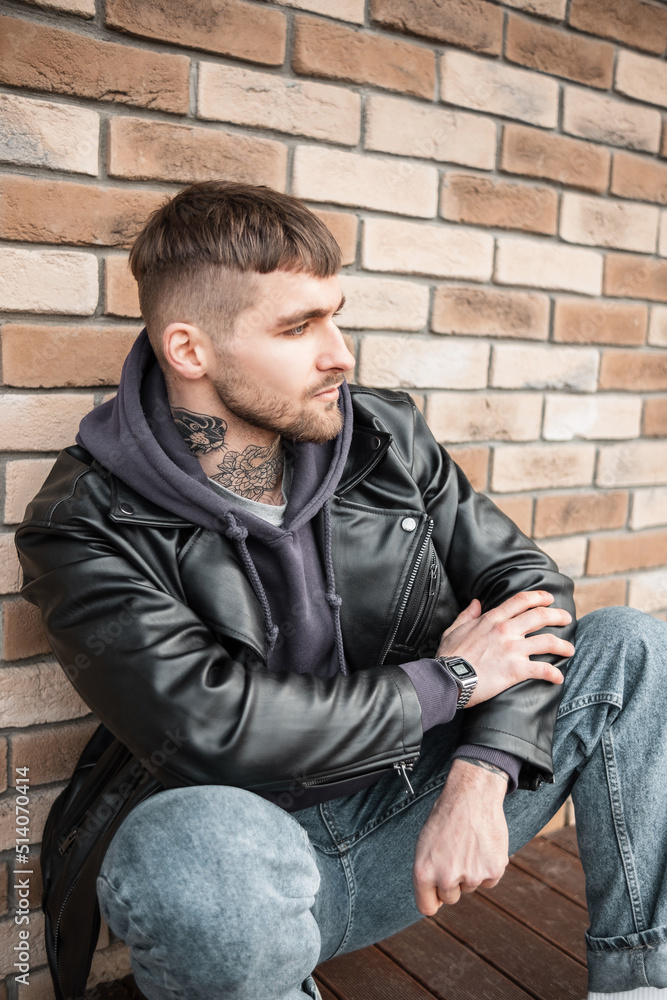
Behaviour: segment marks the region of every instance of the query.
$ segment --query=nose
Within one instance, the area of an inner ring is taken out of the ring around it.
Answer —
[[[343,372],[350,371],[354,368],[356,362],[354,356],[348,348],[343,335],[337,325],[332,321],[328,326],[326,339],[318,360],[318,367],[322,370],[338,369]]]

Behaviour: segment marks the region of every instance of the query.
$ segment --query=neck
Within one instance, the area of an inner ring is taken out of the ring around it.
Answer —
[[[282,494],[283,450],[280,435],[257,428],[238,418],[226,408],[216,393],[200,394],[187,387],[171,386],[168,390],[170,407],[177,429],[196,457],[208,477],[236,494],[258,502],[276,505],[284,503]]]

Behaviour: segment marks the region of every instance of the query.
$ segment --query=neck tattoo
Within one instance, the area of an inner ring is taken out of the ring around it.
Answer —
[[[282,476],[283,462],[282,444],[279,437],[269,446],[250,444],[242,451],[233,451],[225,443],[228,426],[226,421],[221,418],[178,407],[170,407],[177,429],[193,453],[203,465],[205,457],[211,455],[220,472],[209,477],[236,494],[258,502],[273,502],[269,498],[276,492]]]

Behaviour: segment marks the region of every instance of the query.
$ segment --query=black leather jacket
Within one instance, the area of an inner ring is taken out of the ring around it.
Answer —
[[[227,783],[257,791],[288,789],[300,783],[332,786],[351,777],[390,770],[397,763],[418,761],[422,733],[419,701],[410,679],[396,664],[434,653],[443,630],[474,596],[488,609],[521,590],[546,589],[574,616],[571,581],[484,496],[477,494],[431,433],[407,394],[351,386],[355,426],[346,466],[332,502],[332,548],[349,676],[320,677],[266,670],[261,608],[228,538],[203,529],[149,503],[100,467],[82,447],[63,450],[41,491],[30,504],[16,537],[24,576],[23,597],[40,607],[48,639],[76,689],[103,723],[70,788],[57,802],[44,843],[48,943],[64,952],[62,898],[85,869],[94,869],[120,819],[142,798],[161,788],[203,783]],[[534,788],[552,777],[551,745],[561,688],[544,681],[527,681],[466,712],[462,740],[511,752],[523,760],[519,787]],[[113,786],[115,799],[110,815],[100,819],[99,803]],[[416,531],[401,527],[406,516],[417,521]],[[554,631],[569,638],[574,626]]]

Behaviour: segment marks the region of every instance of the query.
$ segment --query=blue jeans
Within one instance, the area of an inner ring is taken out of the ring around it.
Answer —
[[[461,711],[452,723],[427,731],[412,779],[414,794],[406,795],[398,775],[387,775],[368,789],[290,814],[247,790],[217,784],[167,790],[144,801],[127,817],[109,846],[97,884],[101,910],[113,931],[131,946],[133,970],[138,986],[149,1000],[297,1000],[320,997],[310,973],[320,961],[376,942],[423,918],[414,902],[412,867],[417,837],[446,781],[461,722]],[[511,854],[539,832],[571,792],[574,800],[590,922],[586,936],[590,990],[600,992],[667,985],[667,625],[630,609],[614,608],[592,613],[578,623],[575,654],[567,671],[554,739],[555,783],[505,797]]]

